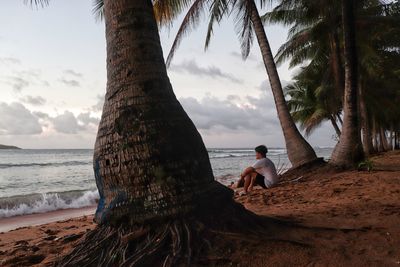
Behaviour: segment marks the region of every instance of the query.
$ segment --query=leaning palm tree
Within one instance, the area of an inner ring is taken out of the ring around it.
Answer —
[[[212,1],[202,0],[181,0],[177,1],[167,0],[168,1],[155,0],[155,10],[157,19],[160,25],[166,25],[170,26],[172,22],[185,8],[189,7],[187,12],[178,31],[170,52],[167,59],[167,64],[170,63],[180,43],[186,34],[192,29],[196,28],[199,24],[199,19],[206,9],[210,9],[210,18],[205,45],[205,49],[209,45],[213,32],[214,23],[220,23],[222,19],[234,12],[235,16],[236,28],[241,45],[242,55],[245,59],[249,54],[253,42],[254,34],[256,36],[261,52],[265,68],[268,74],[269,80],[274,98],[277,112],[281,127],[284,135],[288,157],[293,167],[297,167],[303,164],[314,161],[316,157],[314,150],[299,132],[290,114],[284,95],[281,83],[273,57],[272,53],[258,10],[254,0],[216,0]],[[263,6],[267,2],[262,0],[260,4]]]

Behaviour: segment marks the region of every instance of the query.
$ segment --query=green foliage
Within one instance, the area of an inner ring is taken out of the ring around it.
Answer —
[[[367,170],[369,172],[373,170],[373,162],[370,160],[368,159],[363,161],[358,164],[358,170]]]
[[[334,125],[341,114],[344,82],[343,48],[340,1],[306,1],[280,0],[275,8],[262,17],[264,23],[279,23],[290,27],[287,42],[280,47],[275,57],[278,64],[289,61],[291,68],[300,66],[300,70],[294,78],[294,82],[285,89],[291,113],[295,121],[299,122],[308,135],[324,121],[329,119]],[[376,126],[399,131],[400,123],[400,106],[396,104],[400,101],[400,40],[400,1],[385,1],[371,0],[369,1],[358,1],[356,20],[360,86],[363,90],[370,124],[374,121]]]

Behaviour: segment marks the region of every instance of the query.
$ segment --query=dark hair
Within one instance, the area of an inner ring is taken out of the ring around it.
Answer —
[[[261,146],[257,146],[255,149],[255,151],[261,154],[265,157],[266,157],[266,155],[268,152],[268,148],[264,145],[259,145]]]

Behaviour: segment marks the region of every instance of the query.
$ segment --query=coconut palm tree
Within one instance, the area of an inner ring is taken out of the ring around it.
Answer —
[[[184,243],[189,248],[192,225],[182,217],[199,210],[201,205],[206,205],[208,199],[217,197],[220,203],[232,198],[229,190],[225,189],[214,180],[208,156],[200,135],[174,95],[166,70],[157,28],[150,0],[104,0],[104,16],[106,27],[107,55],[107,90],[101,119],[98,130],[93,158],[96,182],[101,197],[94,217],[99,226],[87,236],[85,241],[68,256],[61,261],[59,265],[78,266],[88,265],[105,266],[151,264],[151,256],[169,239]],[[173,266],[179,257],[177,250],[182,250],[182,254],[189,260],[191,252],[179,243],[173,243],[177,245],[169,246],[172,252],[164,251],[162,261],[168,266]]]
[[[206,236],[215,236],[218,231],[238,231],[249,234],[265,226],[266,220],[254,215],[232,200],[232,191],[214,180],[207,152],[200,135],[174,95],[167,73],[152,5],[151,0],[104,0],[103,6],[106,29],[107,59],[107,87],[104,106],[96,140],[93,160],[95,176],[100,198],[94,219],[98,224],[72,252],[57,263],[58,266],[190,266],[192,259],[207,250],[209,243]]]
[[[341,132],[340,128],[336,121],[341,109],[341,107],[331,93],[335,91],[330,84],[326,82],[321,82],[321,78],[324,79],[325,68],[316,67],[312,65],[302,68],[302,71],[294,77],[294,82],[285,88],[285,94],[289,97],[288,104],[292,116],[295,121],[299,122],[307,137],[324,121],[330,121],[336,133],[336,137],[340,137]],[[326,63],[320,66],[325,67]]]
[[[342,0],[342,21],[343,29],[344,51],[345,80],[345,84],[343,106],[343,118],[342,133],[338,142],[333,151],[330,162],[331,164],[344,167],[352,167],[362,160],[364,156],[361,141],[358,114],[358,69],[355,30],[355,1]]]
[[[342,30],[341,24],[337,22],[341,18],[340,6],[335,6],[335,2],[322,4],[310,1],[283,1],[273,10],[262,17],[265,22],[281,23],[292,26],[289,32],[289,40],[279,49],[276,59],[278,63],[290,58],[290,66],[295,66],[308,61],[308,68],[313,65],[326,70],[326,74],[321,73],[320,77],[334,76],[334,82],[328,81],[330,83],[335,84],[336,92],[332,91],[330,95],[334,99],[340,100],[343,93],[342,82],[342,69],[341,65],[342,57],[341,41],[338,35]],[[357,7],[357,21],[359,46],[357,52],[360,59],[358,62],[360,82],[358,84],[360,113],[362,128],[364,149],[366,153],[371,153],[370,145],[371,141],[368,114],[365,101],[365,97],[369,98],[365,91],[371,82],[361,80],[369,80],[373,77],[377,77],[377,72],[390,72],[390,68],[382,67],[381,62],[386,58],[393,58],[393,56],[383,55],[381,51],[398,51],[392,48],[397,46],[396,42],[395,25],[398,25],[398,19],[393,16],[383,15],[386,5],[382,5],[381,1],[363,1]],[[319,79],[320,80],[326,84],[326,79]],[[381,44],[384,39],[386,44]],[[321,66],[322,62],[326,66]],[[313,79],[318,80],[318,76]],[[378,79],[382,80],[382,76]]]
[[[169,1],[169,4],[165,4],[165,1],[155,0],[155,7],[156,16],[160,24],[170,26],[172,22],[185,8],[189,8],[178,31],[170,52],[167,59],[167,64],[170,63],[181,41],[188,32],[199,25],[199,19],[206,9],[210,11],[210,17],[205,44],[205,48],[207,48],[212,37],[214,24],[219,22],[232,13],[235,13],[235,17],[237,33],[241,44],[242,55],[244,59],[249,55],[250,49],[255,35],[257,39],[268,76],[274,98],[278,116],[285,139],[288,157],[294,167],[316,160],[316,155],[313,149],[300,133],[297,128],[290,114],[283,92],[281,83],[273,57],[272,53],[256,4],[253,0],[238,0],[230,1],[222,0],[208,1],[204,0],[184,1]],[[261,1],[261,6],[265,5],[265,1]]]

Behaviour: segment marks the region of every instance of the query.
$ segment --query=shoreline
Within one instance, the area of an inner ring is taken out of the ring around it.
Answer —
[[[62,209],[41,213],[29,214],[3,218],[0,219],[0,232],[7,232],[15,230],[21,228],[41,225],[59,221],[71,219],[84,216],[93,215],[95,211],[97,206],[94,205],[80,208],[76,208]]]

